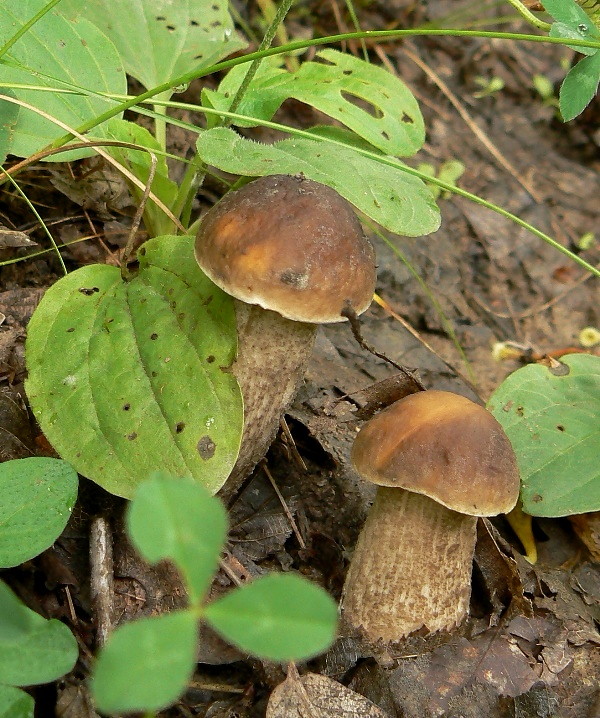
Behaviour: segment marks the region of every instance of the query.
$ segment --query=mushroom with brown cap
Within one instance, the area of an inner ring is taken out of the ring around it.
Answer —
[[[233,371],[241,387],[245,407],[244,430],[239,457],[221,495],[230,495],[266,452],[276,433],[281,416],[293,398],[306,368],[318,324],[345,321],[342,312],[349,310],[358,316],[370,305],[375,285],[375,266],[374,253],[350,204],[331,188],[300,176],[272,175],[261,178],[225,195],[202,219],[196,241],[196,258],[201,269],[218,286],[236,299],[236,317],[238,329],[238,352]]]
[[[516,503],[519,491],[519,476],[515,456],[508,438],[495,418],[482,407],[466,398],[449,392],[429,390],[400,399],[365,424],[356,437],[352,451],[352,463],[361,476],[377,485],[376,497],[358,540],[343,590],[342,615],[345,622],[371,642],[394,643],[421,629],[429,633],[451,629],[459,625],[468,613],[477,517],[509,512]]]

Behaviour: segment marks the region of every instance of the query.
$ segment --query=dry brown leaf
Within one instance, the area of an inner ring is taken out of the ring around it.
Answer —
[[[270,698],[265,718],[388,718],[390,717],[370,701],[359,694],[324,676],[311,673],[299,676],[295,670],[290,670],[285,681],[274,690]]]

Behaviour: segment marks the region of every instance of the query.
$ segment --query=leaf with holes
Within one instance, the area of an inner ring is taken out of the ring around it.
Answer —
[[[289,73],[279,67],[277,58],[263,64],[247,90],[237,113],[270,120],[285,98],[293,98],[312,106],[343,124],[379,150],[393,156],[412,156],[422,147],[425,137],[424,122],[417,102],[408,87],[398,78],[383,69],[353,56],[331,49],[325,49],[317,53],[318,62],[304,62],[296,73]],[[218,91],[205,91],[203,97],[209,99],[211,106],[227,110],[248,69],[244,65],[231,69],[220,85]]]
[[[0,463],[0,568],[16,566],[38,555],[48,548],[62,532],[70,516],[77,497],[78,477],[73,468],[63,461],[47,457],[32,457]]]
[[[117,495],[131,497],[138,484],[152,472],[161,469],[177,476],[191,476],[213,493],[225,482],[239,450],[242,427],[242,404],[240,388],[229,370],[236,352],[235,320],[232,300],[209,281],[199,269],[194,258],[192,237],[164,237],[149,240],[139,251],[139,273],[125,283],[116,267],[92,264],[66,276],[48,290],[30,321],[26,349],[28,375],[26,390],[36,418],[55,449],[81,473]]]
[[[61,86],[61,81],[96,92],[123,94],[127,92],[126,79],[120,58],[111,42],[93,25],[85,19],[69,22],[52,9],[27,31],[10,49],[0,65],[0,81],[52,87]],[[102,97],[14,88],[17,98],[34,106],[74,128],[104,112],[115,103]],[[21,157],[27,157],[64,134],[65,130],[30,110],[21,107],[12,140],[11,153]],[[44,0],[10,0],[3,3],[0,27],[0,47],[26,22],[48,3]],[[54,160],[65,161],[93,153],[82,150],[54,156]],[[105,126],[101,125],[93,130],[96,136],[104,137]]]
[[[504,428],[515,450],[521,474],[523,509],[534,516],[562,516],[600,510],[600,357],[576,354],[564,357],[555,370],[541,365],[529,365],[513,373],[499,386],[490,399],[488,407]]]
[[[60,10],[66,17],[71,18],[81,15],[95,24],[112,40],[122,58],[126,72],[136,78],[147,88],[151,88],[191,70],[212,64],[246,46],[235,31],[226,0],[132,0],[118,5],[118,22],[115,22],[115,4],[113,0],[62,0]]]
[[[262,176],[279,173],[292,174],[303,173],[306,177],[330,186],[336,190],[362,212],[392,232],[409,236],[418,236],[436,231],[440,223],[439,210],[430,192],[421,180],[400,170],[364,156],[354,149],[329,142],[302,138],[288,139],[268,145],[245,139],[229,128],[215,128],[200,133],[197,144],[199,155],[205,162],[228,172],[250,176]]]

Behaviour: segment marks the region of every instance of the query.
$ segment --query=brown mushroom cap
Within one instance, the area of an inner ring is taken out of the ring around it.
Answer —
[[[356,437],[352,452],[352,462],[360,475],[378,485],[401,488],[424,495],[457,512],[474,516],[490,516],[508,512],[515,506],[519,492],[519,474],[513,449],[502,427],[487,410],[464,397],[449,392],[430,390],[408,396],[396,402],[365,424]]]
[[[271,175],[256,180],[228,194],[203,217],[196,241],[196,258],[201,268],[214,283],[229,294],[249,304],[257,304],[296,321],[323,323],[342,321],[341,311],[348,305],[359,315],[370,305],[375,285],[375,260],[372,246],[364,236],[361,226],[350,204],[331,188],[299,176]]]

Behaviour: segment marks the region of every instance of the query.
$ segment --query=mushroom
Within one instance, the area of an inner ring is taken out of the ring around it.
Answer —
[[[344,321],[343,311],[360,314],[368,308],[374,291],[376,275],[374,253],[350,204],[331,188],[300,176],[273,175],[258,179],[224,196],[202,219],[196,241],[196,258],[201,269],[218,286],[236,299],[235,307],[238,332],[238,351],[233,371],[241,387],[245,411],[243,434],[239,457],[220,496],[228,498],[265,454],[276,433],[283,413],[292,400],[301,381],[311,353],[318,324]]]
[[[377,485],[376,497],[358,540],[343,590],[342,615],[346,624],[372,644],[397,642],[420,629],[428,633],[449,630],[459,625],[468,614],[477,517],[507,513],[515,506],[519,492],[519,476],[515,456],[508,438],[495,418],[481,406],[462,396],[444,391],[428,390],[402,398],[367,422],[358,433],[351,454],[352,463],[361,476]]]

